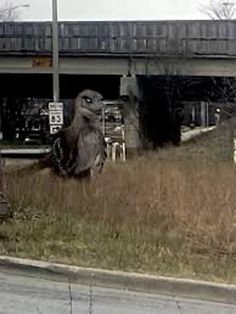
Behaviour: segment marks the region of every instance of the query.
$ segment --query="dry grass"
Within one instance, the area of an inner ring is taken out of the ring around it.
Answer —
[[[231,163],[203,163],[199,161],[179,161],[159,159],[167,153],[157,155],[151,154],[123,165],[108,165],[103,175],[90,184],[82,184],[72,180],[64,181],[46,172],[37,173],[29,177],[18,177],[10,176],[6,178],[8,197],[15,210],[15,219],[13,223],[0,226],[0,253],[5,254],[81,265],[169,275],[194,277],[219,281],[236,282],[236,195],[235,191],[236,173]]]

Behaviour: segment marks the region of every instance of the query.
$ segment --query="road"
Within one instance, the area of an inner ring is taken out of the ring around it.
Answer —
[[[83,286],[74,284],[69,287],[68,283],[63,283],[41,279],[21,276],[8,271],[1,270],[0,273],[0,314],[21,314],[25,313],[36,314],[68,314],[72,313],[79,314],[142,314],[151,314],[155,313],[162,314],[211,314],[215,313],[226,314],[236,313],[236,306],[182,299],[176,299],[168,297],[108,289]]]

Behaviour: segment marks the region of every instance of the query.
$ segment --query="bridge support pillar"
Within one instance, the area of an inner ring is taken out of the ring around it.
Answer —
[[[136,76],[122,76],[120,83],[120,95],[124,102],[125,103],[124,108],[124,118],[125,138],[127,153],[130,154],[137,152],[140,147],[140,135],[139,112],[139,107],[140,91]]]

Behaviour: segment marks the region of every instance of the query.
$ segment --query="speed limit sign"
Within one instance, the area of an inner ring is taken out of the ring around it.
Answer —
[[[49,124],[52,125],[63,125],[63,111],[49,111]]]
[[[50,133],[53,134],[55,133],[63,126],[64,122],[63,107],[63,103],[49,103],[49,117]]]

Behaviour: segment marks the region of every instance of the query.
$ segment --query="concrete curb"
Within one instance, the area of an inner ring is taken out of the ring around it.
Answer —
[[[194,138],[201,136],[203,134],[209,133],[216,129],[216,126],[213,126],[209,127],[193,129],[185,132],[182,132],[181,137],[181,141],[183,142],[187,142],[193,139]]]
[[[28,276],[39,277],[45,279],[52,280],[63,281],[85,285],[91,285],[109,288],[128,290],[136,292],[140,292],[156,294],[175,297],[188,298],[216,302],[221,302],[227,304],[236,304],[236,285],[218,284],[209,282],[184,279],[180,279],[147,275],[140,274],[89,268],[85,268],[60,264],[23,259],[0,256],[0,271],[9,271]]]

